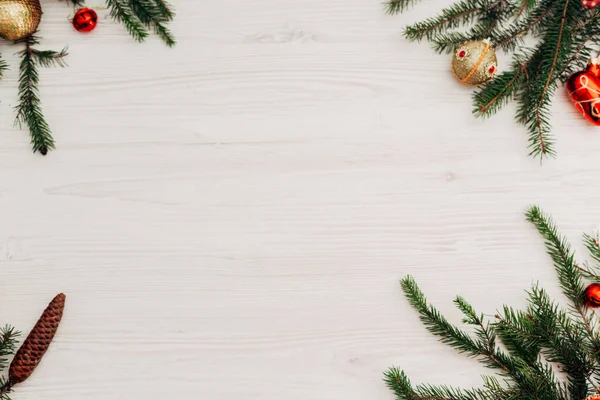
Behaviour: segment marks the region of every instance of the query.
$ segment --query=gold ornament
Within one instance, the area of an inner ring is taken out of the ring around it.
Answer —
[[[19,40],[27,37],[35,33],[40,23],[42,14],[42,9],[39,0],[0,0],[0,37],[9,40]]]
[[[481,41],[472,41],[466,42],[459,46],[455,51],[452,60],[452,70],[456,78],[462,83],[470,85],[480,85],[493,79],[497,70],[497,57],[488,39]]]

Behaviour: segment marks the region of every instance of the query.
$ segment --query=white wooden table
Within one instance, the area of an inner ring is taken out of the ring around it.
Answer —
[[[380,378],[390,365],[403,366],[415,382],[478,385],[483,366],[456,354],[427,333],[401,295],[398,280],[407,273],[414,274],[430,298],[455,322],[460,318],[450,302],[456,293],[467,297],[479,311],[492,313],[504,303],[525,305],[525,289],[536,280],[556,294],[557,282],[539,236],[523,219],[523,208],[534,202],[552,214],[578,247],[580,232],[594,230],[600,221],[600,134],[576,113],[561,90],[555,101],[553,121],[559,157],[542,165],[527,156],[527,134],[513,122],[513,105],[488,122],[471,117],[470,91],[451,78],[448,56],[437,55],[424,44],[412,44],[401,39],[402,26],[439,9],[439,2],[427,0],[405,16],[387,17],[379,0],[266,0],[174,1],[179,14],[173,29],[181,43],[172,51],[153,39],[146,45],[135,44],[120,26],[105,18],[90,36],[74,32],[68,21],[70,9],[58,1],[44,0],[43,47],[58,49],[68,43],[70,68],[43,70],[41,91],[47,116],[59,147],[46,158],[29,153],[28,134],[13,127],[18,62],[15,48],[3,44],[2,51],[13,67],[0,86],[0,290],[1,320],[28,331],[55,292],[68,293],[68,307],[56,341],[33,377],[16,391],[14,400],[52,399],[71,400],[106,399],[335,400],[393,399]],[[89,6],[102,6],[102,0],[88,0]],[[510,59],[500,54],[502,68]]]

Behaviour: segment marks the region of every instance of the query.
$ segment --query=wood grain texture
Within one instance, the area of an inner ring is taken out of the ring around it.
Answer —
[[[476,386],[483,369],[473,361],[464,359],[426,333],[402,296],[397,280],[409,272],[415,275],[433,302],[458,321],[450,302],[456,293],[467,297],[479,311],[491,313],[504,303],[524,304],[526,288],[536,279],[556,294],[556,281],[541,240],[523,218],[524,207],[534,202],[553,214],[562,228],[577,244],[580,233],[599,227],[600,138],[559,94],[555,101],[553,122],[559,157],[542,166],[527,156],[525,131],[513,122],[511,107],[487,122],[471,117],[470,91],[452,80],[447,57],[435,55],[426,45],[409,44],[400,37],[403,25],[437,10],[441,2],[426,0],[417,9],[401,17],[386,17],[379,0],[259,0],[173,1],[179,13],[173,28],[181,44],[171,51],[154,39],[144,46],[136,44],[102,12],[99,28],[91,36],[74,33],[68,22],[70,9],[60,2],[46,0],[41,31],[46,48],[70,47],[69,68],[42,71],[44,106],[59,146],[46,159],[29,153],[27,134],[12,127],[17,75],[16,48],[3,44],[2,52],[13,67],[0,88],[0,300],[2,320],[28,331],[54,293],[68,293],[67,311],[55,342],[33,377],[18,389],[14,400],[53,399],[107,399],[334,400],[393,399],[381,381],[383,371],[392,365],[404,366],[414,381]]]

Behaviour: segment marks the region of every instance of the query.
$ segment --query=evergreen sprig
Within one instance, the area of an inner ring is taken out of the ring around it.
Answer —
[[[495,369],[502,380],[502,384],[495,376],[484,376],[481,388],[462,389],[441,385],[412,385],[405,372],[395,367],[389,369],[384,375],[384,381],[400,400],[568,400],[581,400],[592,394],[600,393],[600,336],[597,330],[597,317],[585,306],[584,293],[586,284],[599,278],[593,266],[577,264],[574,252],[568,242],[559,232],[551,218],[534,205],[527,210],[526,217],[544,238],[546,249],[554,264],[560,286],[569,303],[569,307],[565,310],[536,284],[528,292],[528,307],[522,310],[506,306],[492,318],[477,313],[471,304],[461,297],[457,297],[454,302],[464,315],[463,323],[475,327],[470,334],[450,322],[429,303],[413,278],[408,276],[401,280],[401,286],[409,302],[418,313],[426,328],[443,342],[468,355],[481,361],[485,366]],[[595,263],[600,263],[600,247],[598,235],[585,234],[583,240]],[[557,366],[561,372],[560,376],[555,375],[553,366]]]
[[[529,134],[530,155],[542,159],[556,154],[555,141],[551,133],[552,99],[557,88],[574,72],[582,68],[600,42],[600,10],[592,11],[582,6],[579,0],[459,0],[443,10],[436,16],[407,26],[404,32],[407,39],[416,41],[427,40],[438,53],[452,52],[462,43],[472,40],[490,40],[494,48],[514,53],[512,66],[493,80],[475,91],[473,112],[477,116],[488,117],[496,113],[508,102],[514,100],[518,103],[516,118],[519,123],[525,126]],[[387,11],[393,14],[402,12],[415,2],[409,0],[394,0],[387,2]],[[532,40],[533,46],[525,46],[524,39],[528,35]]]
[[[20,64],[19,87],[19,101],[15,109],[17,115],[16,120],[16,124],[21,127],[25,124],[29,129],[33,151],[46,155],[50,149],[54,149],[55,145],[50,128],[43,114],[39,92],[39,79],[38,66],[46,67],[53,66],[65,66],[64,58],[68,55],[66,49],[57,52],[48,50],[41,51],[32,47],[40,42],[38,38],[32,35],[24,40],[25,48],[19,53],[22,59]]]
[[[167,46],[172,47],[177,43],[175,39],[166,25],[174,19],[174,12],[170,4],[164,0],[106,0],[112,18],[117,21],[123,24],[131,36],[137,41],[142,42],[149,36],[150,31],[154,31],[163,41]]]
[[[22,334],[14,328],[7,325],[0,329],[0,374],[8,367],[8,357],[12,355],[16,352],[18,343],[18,337]],[[4,376],[0,376],[0,400],[11,400],[9,395],[11,388],[10,382]]]

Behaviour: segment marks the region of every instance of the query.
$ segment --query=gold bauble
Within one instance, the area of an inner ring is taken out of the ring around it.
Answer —
[[[456,78],[462,83],[470,85],[480,85],[493,79],[497,71],[497,58],[494,50],[487,39],[482,41],[468,41],[459,46],[454,52],[452,60],[452,70]]]
[[[9,40],[19,40],[27,37],[35,33],[40,23],[42,14],[42,9],[39,0],[0,0],[0,37]]]

